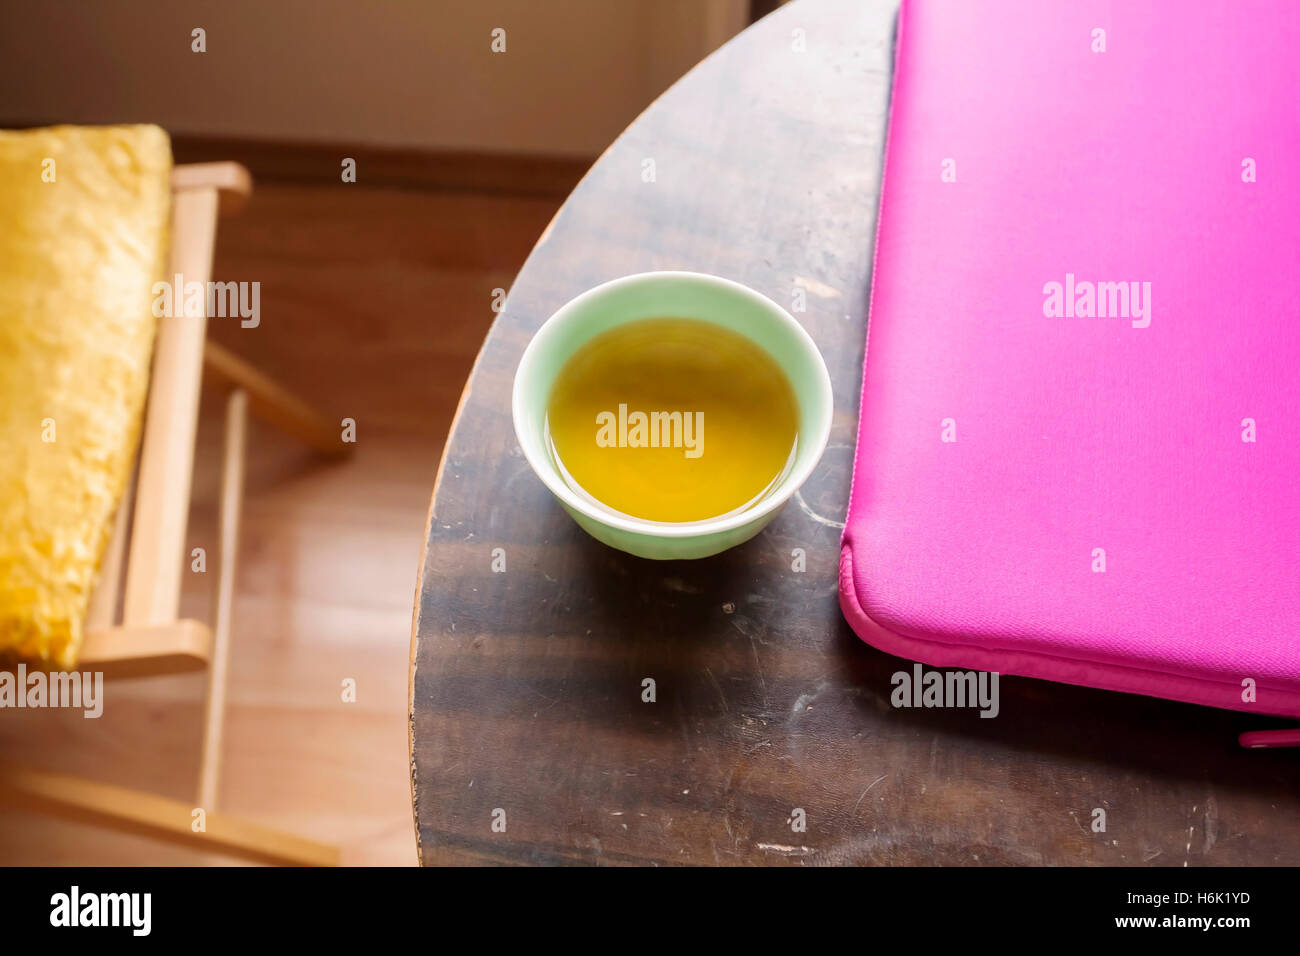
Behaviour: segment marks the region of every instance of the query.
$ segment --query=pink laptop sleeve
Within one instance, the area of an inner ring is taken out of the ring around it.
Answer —
[[[1040,0],[905,0],[900,16],[853,485],[840,565],[840,604],[858,635],[882,650],[937,666],[982,669],[1268,714],[1300,716],[1300,56],[1300,3],[1233,0],[1051,3]]]

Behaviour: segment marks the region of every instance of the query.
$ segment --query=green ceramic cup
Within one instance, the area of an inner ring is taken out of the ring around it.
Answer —
[[[532,469],[582,528],[599,541],[632,554],[651,559],[692,559],[713,555],[748,540],[766,526],[812,472],[824,451],[832,422],[833,402],[830,378],[822,358],[810,336],[788,312],[764,296],[736,282],[706,274],[666,271],[631,275],[607,282],[572,299],[545,322],[524,351],[514,379],[512,410],[517,439]],[[664,317],[690,318],[713,323],[741,334],[766,351],[784,370],[796,394],[799,412],[799,440],[794,463],[780,483],[748,510],[714,519],[675,523],[644,520],[587,501],[567,486],[550,455],[546,435],[546,412],[553,383],[569,357],[592,338],[617,325],[641,319]]]

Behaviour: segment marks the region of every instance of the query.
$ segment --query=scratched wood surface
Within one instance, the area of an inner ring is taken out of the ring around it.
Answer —
[[[1300,864],[1300,764],[1294,751],[1241,751],[1234,736],[1269,723],[1238,714],[1024,679],[1002,678],[999,716],[982,720],[974,710],[894,709],[890,675],[911,665],[863,645],[844,623],[835,597],[839,534],[848,497],[890,74],[894,2],[800,0],[760,22],[680,81],[625,132],[582,182],[534,248],[489,336],[467,387],[435,487],[417,597],[412,641],[411,750],[417,834],[423,863],[754,864]],[[831,371],[837,405],[829,449],[803,493],[756,540],[722,555],[698,562],[655,563],[626,556],[585,537],[533,475],[515,445],[509,407],[512,376],[527,339],[557,306],[601,280],[649,269],[693,269],[736,278],[790,307],[799,288],[808,308],[797,316],[818,342]],[[643,679],[656,681],[656,702],[642,701]],[[795,548],[806,553],[806,572],[793,571]],[[1105,810],[1106,831],[1093,832],[1096,809]],[[654,161],[655,181],[642,181],[646,159]],[[507,569],[491,571],[499,547]]]

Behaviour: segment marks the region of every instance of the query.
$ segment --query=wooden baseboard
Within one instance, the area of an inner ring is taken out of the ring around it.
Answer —
[[[554,198],[565,199],[597,158],[587,157],[366,146],[354,143],[301,142],[171,133],[173,155],[175,164],[237,161],[249,170],[254,180],[319,184],[340,182],[344,157],[356,160],[358,185]],[[50,122],[0,120],[0,129],[22,129],[55,124]]]
[[[595,159],[522,154],[441,151],[335,144],[265,141],[174,134],[171,139],[176,163],[189,163],[234,160],[249,168],[255,181],[284,181],[306,183],[340,183],[343,158],[355,159],[358,185],[560,198],[567,197]]]

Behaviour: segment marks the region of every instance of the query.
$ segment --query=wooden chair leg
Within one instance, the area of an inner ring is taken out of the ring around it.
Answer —
[[[205,343],[204,360],[206,373],[221,384],[243,389],[248,393],[251,413],[269,424],[302,441],[310,447],[327,455],[344,456],[351,453],[353,444],[343,442],[340,424],[327,419],[275,381],[238,356],[214,342]]]
[[[204,736],[198,793],[198,806],[210,809],[216,808],[222,742],[235,578],[236,578],[240,518],[243,492],[248,400],[245,391],[237,389],[228,399],[218,523],[218,563],[214,601],[214,642],[205,714]]]
[[[167,317],[159,321],[137,481],[136,498],[123,603],[123,623],[128,626],[158,626],[177,621],[199,406],[205,317]],[[191,282],[206,283],[210,277],[218,204],[216,188],[178,192],[174,198],[172,272]]]
[[[223,853],[258,862],[282,865],[334,866],[340,863],[339,848],[300,838],[277,830],[205,810],[202,830],[196,831],[195,807],[151,793],[109,785],[71,775],[42,771],[11,764],[0,764],[0,800],[19,808],[84,823],[88,823],[163,840],[194,849]]]
[[[198,792],[198,804],[211,820],[217,807],[221,765],[221,756],[233,615],[234,588],[237,579],[239,535],[244,484],[249,396],[241,389],[235,389],[227,403],[218,522],[218,563],[214,599],[213,641]],[[332,864],[338,864],[338,848],[313,843],[313,853],[332,854]],[[272,831],[264,831],[261,837],[272,841],[272,849],[280,848],[285,836]],[[229,827],[233,822],[217,813],[217,819]],[[296,860],[291,862],[317,862]]]

